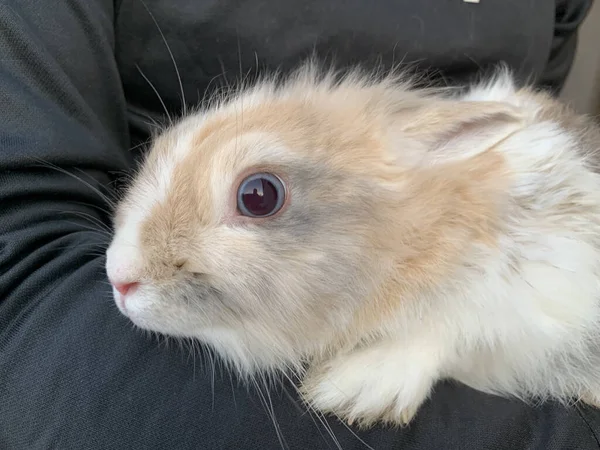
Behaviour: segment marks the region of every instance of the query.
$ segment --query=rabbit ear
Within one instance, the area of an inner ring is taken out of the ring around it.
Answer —
[[[497,102],[461,101],[446,101],[424,106],[415,110],[400,112],[396,118],[394,127],[400,142],[408,140],[407,149],[398,148],[398,157],[403,160],[407,159],[416,164],[436,165],[471,158],[490,149],[523,127],[523,120],[516,108],[509,104]]]

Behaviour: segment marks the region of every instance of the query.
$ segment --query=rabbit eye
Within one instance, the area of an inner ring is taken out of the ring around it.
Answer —
[[[237,205],[240,212],[245,216],[258,218],[271,216],[278,212],[283,206],[285,201],[286,192],[284,184],[277,176],[267,173],[256,173],[245,178],[241,183],[238,189],[237,196]]]

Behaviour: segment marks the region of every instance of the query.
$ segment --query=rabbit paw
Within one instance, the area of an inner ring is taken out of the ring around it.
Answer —
[[[309,372],[301,389],[304,398],[310,406],[319,411],[336,415],[350,425],[356,424],[364,428],[380,422],[392,425],[405,426],[411,422],[421,405],[428,396],[435,381],[434,361],[429,353],[422,350],[417,354],[407,355],[405,351],[381,348],[364,349],[336,359]]]

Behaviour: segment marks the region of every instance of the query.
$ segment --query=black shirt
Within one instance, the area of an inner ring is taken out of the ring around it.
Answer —
[[[113,304],[104,272],[103,251],[110,238],[110,205],[116,193],[115,182],[134,166],[136,152],[149,137],[153,120],[162,121],[163,105],[174,115],[182,110],[179,82],[167,44],[177,64],[185,96],[191,105],[201,100],[206,93],[246,75],[278,68],[286,70],[314,52],[341,65],[415,63],[440,82],[457,83],[500,61],[506,61],[522,79],[535,79],[541,87],[559,88],[571,64],[577,28],[591,1],[491,0],[469,3],[459,0],[295,0],[122,0],[70,0],[60,1],[4,0],[0,5],[0,449],[268,449],[273,448],[314,449],[336,448],[336,440],[345,449],[388,449],[599,449],[600,412],[584,407],[567,408],[551,403],[538,407],[485,395],[455,384],[440,385],[408,429],[357,431],[305,412],[289,385],[260,391],[240,385],[217,365],[216,372],[207,353],[192,358],[185,347],[168,345],[135,329]]]

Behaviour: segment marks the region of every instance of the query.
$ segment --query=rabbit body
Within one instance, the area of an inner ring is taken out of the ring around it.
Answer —
[[[159,135],[115,214],[115,236],[107,253],[107,273],[112,282],[135,283],[136,289],[125,296],[115,290],[115,299],[121,311],[142,328],[174,336],[194,338],[211,345],[242,376],[281,370],[293,370],[302,377],[301,394],[311,407],[366,426],[379,421],[408,424],[440,379],[456,380],[481,391],[526,400],[582,401],[600,407],[600,176],[598,172],[600,133],[595,125],[544,94],[516,86],[505,71],[459,95],[412,88],[409,83],[392,77],[377,79],[356,73],[340,79],[309,66],[282,83],[265,80],[186,118]],[[271,218],[244,217],[235,201],[241,178],[256,171],[275,173],[287,187],[285,207]]]

